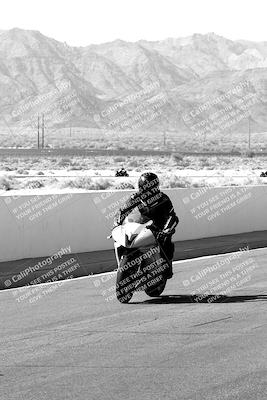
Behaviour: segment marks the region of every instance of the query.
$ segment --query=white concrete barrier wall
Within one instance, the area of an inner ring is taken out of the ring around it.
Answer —
[[[13,196],[6,192],[0,196],[0,261],[5,261],[52,255],[61,249],[70,246],[71,252],[75,253],[109,249],[113,246],[112,241],[108,241],[105,237],[110,233],[115,212],[133,191],[117,191],[109,192],[105,191],[68,193],[56,192],[48,194],[44,194],[40,191],[30,195],[21,194]],[[247,187],[239,187],[176,189],[165,190],[171,199],[180,221],[174,240],[179,241],[262,230],[267,230],[267,186],[249,186]]]

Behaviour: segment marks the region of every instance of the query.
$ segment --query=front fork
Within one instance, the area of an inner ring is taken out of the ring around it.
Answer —
[[[120,250],[121,245],[120,247],[115,241],[114,246],[115,255],[118,268],[119,267],[121,255],[121,250],[120,252],[121,248]]]

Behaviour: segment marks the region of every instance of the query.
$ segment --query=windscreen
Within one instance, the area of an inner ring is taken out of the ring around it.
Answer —
[[[146,217],[142,215],[137,207],[135,207],[131,212],[125,219],[123,223],[132,222],[143,224],[149,221],[150,220]]]

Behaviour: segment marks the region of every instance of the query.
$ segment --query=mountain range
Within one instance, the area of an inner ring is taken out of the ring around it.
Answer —
[[[115,130],[174,130],[192,131],[192,125],[199,125],[209,118],[212,112],[225,110],[229,105],[240,106],[242,98],[249,94],[254,99],[248,110],[252,123],[252,130],[259,132],[267,131],[267,42],[233,41],[212,33],[204,34],[197,34],[184,38],[170,38],[154,42],[142,40],[134,43],[117,40],[107,43],[82,47],[73,47],[45,36],[39,32],[15,28],[7,31],[0,31],[0,108],[1,126],[19,127],[23,129],[36,127],[38,114],[44,113],[47,127],[75,125],[98,129]],[[230,128],[239,131],[246,129],[247,125],[244,117]],[[247,87],[238,92],[234,91],[239,84]],[[202,110],[197,116],[195,110]],[[189,114],[191,124],[187,123]],[[222,96],[231,92],[231,96]]]

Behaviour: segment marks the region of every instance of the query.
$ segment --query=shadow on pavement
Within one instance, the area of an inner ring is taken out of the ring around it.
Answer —
[[[131,302],[131,304],[171,304],[192,303],[210,303],[208,304],[215,303],[229,303],[255,301],[267,301],[267,295],[247,295],[231,296],[215,295],[217,294],[211,295],[195,294],[194,296],[190,295],[170,295],[162,296],[155,298],[151,298],[146,300],[142,302]]]

